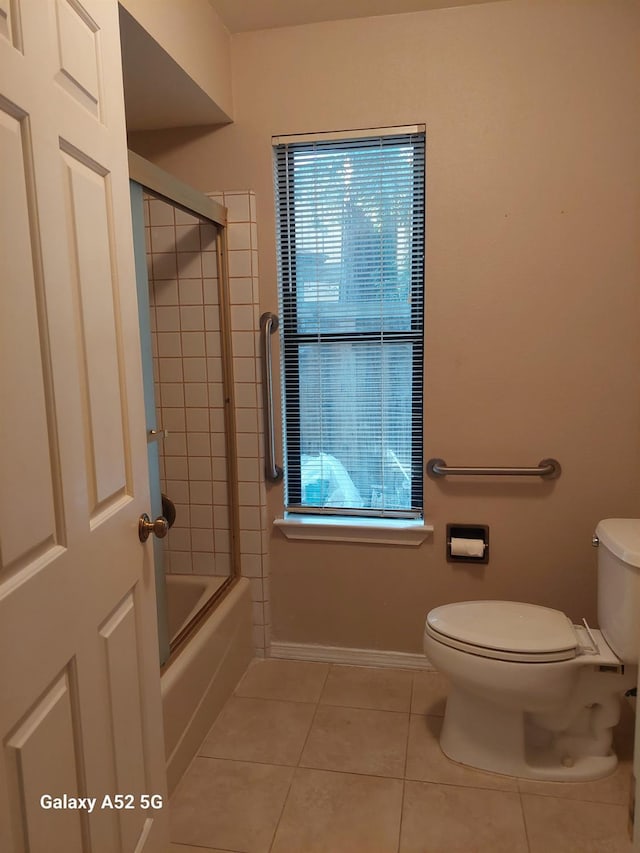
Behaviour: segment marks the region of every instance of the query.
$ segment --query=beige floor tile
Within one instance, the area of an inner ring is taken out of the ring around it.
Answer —
[[[519,795],[515,793],[407,781],[405,785],[400,853],[499,853],[529,853]]]
[[[316,709],[315,703],[288,702],[232,696],[227,702],[200,749],[200,754],[204,756],[274,764],[297,765]]]
[[[184,776],[171,800],[170,809],[170,836],[172,842],[250,853],[267,853],[275,831],[294,771],[291,767],[254,764],[197,757]]]
[[[319,703],[339,706],[405,712],[409,712],[411,697],[413,675],[410,671],[385,668],[342,666],[333,665],[330,670]]]
[[[175,844],[171,844],[169,848],[169,853],[235,853],[235,851],[225,851],[218,848],[214,848],[198,846]]]
[[[235,690],[235,696],[305,702],[317,702],[328,674],[329,665],[311,662],[268,659],[252,663]]]
[[[623,806],[598,803],[589,803],[525,794],[521,796],[530,848],[530,853],[630,853],[632,846],[627,833],[627,809]]]
[[[423,671],[414,674],[411,713],[435,716],[443,716],[445,711],[446,699],[449,689],[449,683],[447,678],[439,672]]]
[[[442,724],[442,718],[433,716],[411,715],[407,757],[406,778],[412,780],[507,791],[518,791],[517,781],[513,778],[472,769],[452,761],[445,756],[439,745],[439,736]]]
[[[275,837],[272,853],[396,853],[398,848],[403,784],[400,780],[375,778],[342,773],[298,769]]]
[[[409,715],[393,712],[325,706],[319,706],[302,755],[300,766],[321,769],[397,777],[403,777],[404,769]]]

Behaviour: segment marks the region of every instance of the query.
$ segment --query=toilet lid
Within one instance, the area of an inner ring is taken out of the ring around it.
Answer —
[[[548,660],[568,659],[574,656],[578,641],[572,625],[566,615],[560,611],[536,605],[507,601],[470,601],[445,605],[434,609],[427,615],[427,629],[432,636],[459,647],[470,646],[469,650],[482,655],[484,649],[490,657],[501,657],[504,653],[505,659]]]

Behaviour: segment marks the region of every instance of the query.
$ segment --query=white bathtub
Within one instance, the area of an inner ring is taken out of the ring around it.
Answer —
[[[173,791],[191,761],[223,705],[244,673],[254,654],[252,630],[252,612],[249,580],[240,577],[221,601],[215,606],[195,632],[169,660],[161,675],[161,685],[169,794]],[[220,585],[221,579],[202,576],[167,576],[167,595],[171,637],[176,636],[189,621],[202,603],[210,598],[213,580]]]
[[[167,616],[169,640],[173,642],[178,635],[211,597],[222,585],[227,578],[199,575],[166,575],[166,584]]]

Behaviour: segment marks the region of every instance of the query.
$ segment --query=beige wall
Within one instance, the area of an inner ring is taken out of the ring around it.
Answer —
[[[640,220],[638,182],[640,167],[639,47],[640,7],[632,0],[515,0],[493,4],[242,34],[233,39],[235,123],[208,135],[192,130],[136,137],[139,151],[200,189],[250,187],[257,195],[262,309],[274,310],[277,304],[270,136],[277,134],[424,122],[427,127],[427,204],[425,457],[442,456],[449,464],[532,465],[547,455],[560,459],[564,473],[557,482],[488,480],[425,482],[426,517],[435,524],[434,538],[418,548],[288,542],[275,532],[271,536],[272,630],[275,640],[419,652],[425,612],[440,603],[476,597],[522,599],[563,609],[574,619],[595,619],[595,554],[590,545],[592,529],[601,517],[640,514]],[[470,570],[445,563],[446,522],[488,523],[491,529],[491,561],[487,567]],[[282,513],[282,488],[270,490],[269,517]]]

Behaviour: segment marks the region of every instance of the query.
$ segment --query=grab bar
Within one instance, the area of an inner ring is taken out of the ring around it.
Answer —
[[[452,475],[516,476],[539,476],[544,479],[557,479],[561,473],[561,467],[559,462],[551,457],[541,460],[537,467],[454,467],[448,466],[443,459],[431,458],[427,464],[427,474],[433,478],[440,478]]]
[[[267,480],[271,482],[277,482],[283,478],[283,469],[275,463],[275,445],[273,419],[273,396],[272,359],[270,337],[277,329],[279,324],[278,318],[274,313],[266,312],[260,318],[262,361],[263,412],[264,420],[265,444],[265,475]]]

